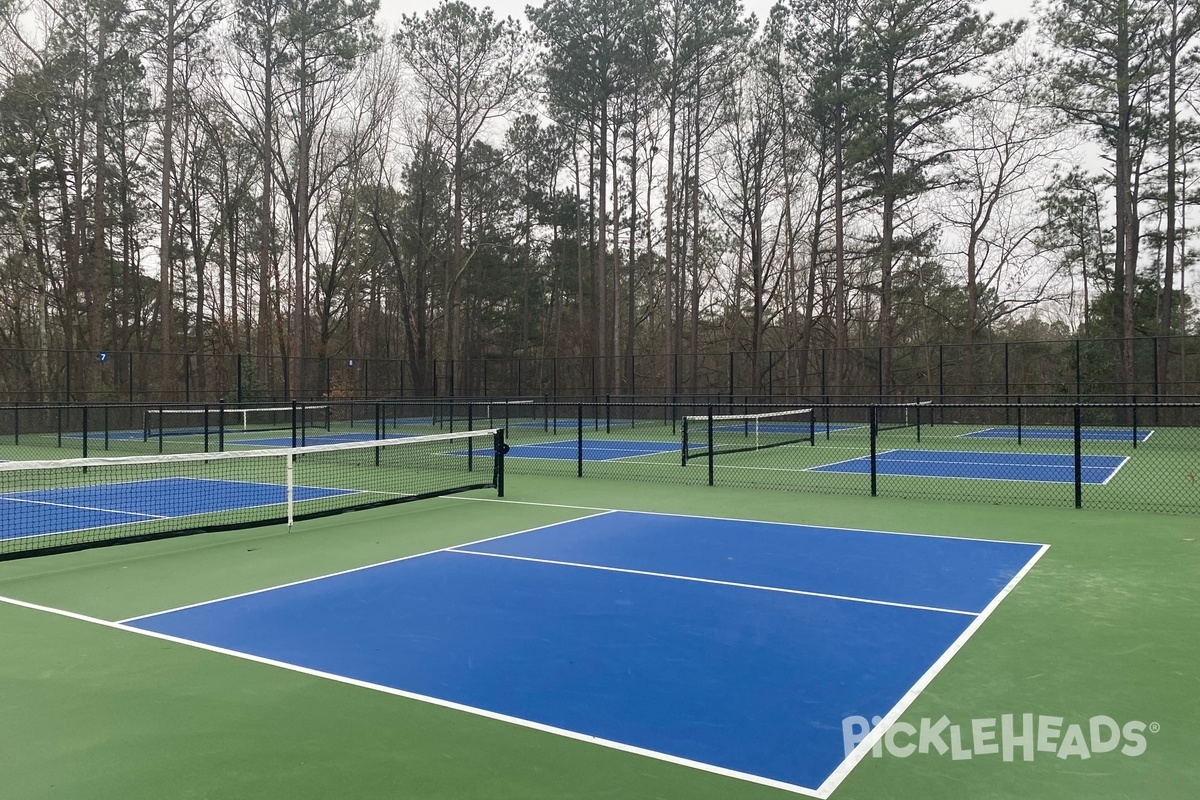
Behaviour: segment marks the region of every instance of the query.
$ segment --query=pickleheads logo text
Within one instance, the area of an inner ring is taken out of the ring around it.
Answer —
[[[978,757],[998,757],[1007,763],[1019,759],[1030,763],[1038,756],[1085,760],[1097,755],[1114,754],[1130,757],[1142,756],[1148,745],[1147,734],[1158,733],[1158,723],[1146,723],[1134,720],[1121,723],[1109,716],[1099,715],[1080,721],[1067,721],[1064,717],[1028,714],[1006,714],[996,718],[977,718],[957,724],[944,715],[938,719],[922,718],[916,725],[903,721],[895,722],[873,742],[872,755],[882,757],[884,753],[901,758],[919,755],[949,756],[953,760],[967,760]],[[842,720],[845,751],[847,756],[881,724],[881,717],[850,716]]]

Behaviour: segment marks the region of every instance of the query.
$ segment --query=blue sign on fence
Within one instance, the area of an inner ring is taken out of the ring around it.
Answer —
[[[97,354],[97,361],[100,363],[105,363],[108,359],[108,352],[102,351]]]
[[[353,367],[355,362],[354,363],[354,359],[348,359],[348,366]]]

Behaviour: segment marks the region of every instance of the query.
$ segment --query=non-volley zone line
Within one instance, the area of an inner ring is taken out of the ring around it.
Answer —
[[[961,434],[959,438],[998,439],[1019,439],[1070,441],[1074,439],[1074,427],[1057,427],[997,426]],[[1151,438],[1154,431],[1150,429],[1114,428],[1080,428],[1080,440],[1089,441],[1131,442],[1144,442]]]
[[[1075,456],[1068,454],[1020,453],[896,449],[876,454],[876,472],[881,475],[944,478],[998,480],[1049,483],[1075,483]],[[1128,456],[1082,455],[1081,460],[1081,483],[1094,485],[1106,485],[1128,460]],[[869,455],[808,468],[807,471],[837,473],[870,474],[871,460]]]
[[[125,625],[163,638],[816,797],[827,797],[862,754],[846,755],[840,726],[847,711],[895,720],[1045,551],[1046,546],[633,512],[608,512],[360,569],[125,621]]]
[[[175,477],[81,486],[10,491],[0,495],[0,541],[72,533],[100,528],[151,523],[168,519],[286,504],[287,487],[279,484]],[[295,486],[294,501],[299,502],[355,493],[349,490],[320,487]]]

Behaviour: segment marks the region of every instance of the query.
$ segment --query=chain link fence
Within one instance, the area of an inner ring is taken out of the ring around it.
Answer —
[[[610,357],[521,357],[466,360],[412,360],[346,356],[298,359],[232,354],[173,354],[0,349],[0,403],[255,403],[409,397],[538,397],[565,400],[612,396],[651,401],[677,396],[743,399],[770,403],[810,397],[846,404],[931,399],[941,402],[1166,402],[1200,398],[1200,336],[1117,339],[995,342],[974,344],[924,344],[891,347],[891,374],[884,374],[884,347],[689,354],[659,354]],[[1127,380],[1123,364],[1127,352],[1134,372]]]
[[[1040,506],[1058,506],[1200,514],[1200,403],[994,403],[917,401],[901,403],[757,403],[747,399],[672,397],[649,403],[608,396],[576,400],[464,398],[391,398],[269,404],[11,404],[0,408],[0,460],[47,460],[78,457],[210,452],[363,441],[492,428],[504,429],[510,448],[506,466],[511,477],[556,476],[800,491],[863,497],[880,496]]]

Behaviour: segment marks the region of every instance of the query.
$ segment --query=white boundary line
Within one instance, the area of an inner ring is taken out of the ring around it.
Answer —
[[[151,523],[235,511],[263,509],[285,504],[285,500],[273,503],[267,503],[251,506],[237,506],[177,515],[165,516],[142,514],[144,518],[74,529],[57,530],[25,535],[0,537],[0,541],[14,541],[131,526],[146,525]],[[121,482],[116,484],[88,484],[78,487],[64,487],[68,488],[87,488],[95,486],[114,486],[177,480],[223,482],[278,488],[287,488],[281,484],[261,483],[250,481],[228,481],[218,478],[195,478],[188,476],[172,476],[168,477]],[[363,490],[349,490],[326,487],[299,486],[295,488],[313,489],[336,492],[315,497],[296,499],[297,504],[314,502],[333,497],[343,497],[350,494],[363,494],[367,493],[388,494],[383,492]],[[95,508],[86,510],[116,514],[135,514],[138,512],[125,512],[120,510]],[[0,496],[0,500],[20,500],[20,498]]]
[[[1125,456],[1111,473],[1102,483],[1098,484],[1105,487],[1112,479],[1116,477],[1117,473],[1130,461],[1130,456]]]
[[[828,798],[832,793],[908,708],[975,633],[983,623],[1049,549],[1049,545],[1042,545],[1026,564],[976,617],[948,648],[894,706],[818,788],[817,793],[818,798]]]
[[[170,519],[170,516],[153,514],[143,512],[127,511],[119,509],[110,509],[66,503],[30,499],[21,497],[5,496],[0,496],[0,500],[35,505],[77,510],[100,512],[131,516],[149,519]]]
[[[891,709],[871,732],[816,789],[725,768],[458,703],[203,643],[142,629],[129,624],[138,620],[292,586],[441,552],[494,556],[455,549],[618,512],[603,508],[597,513],[364,566],[130,618],[115,622],[3,596],[1,602],[250,661],[427,703],[663,761],[825,800],[946,665],[1048,549],[1049,545],[936,535],[840,528],[829,529],[888,535],[914,536],[1037,546],[1038,550],[1025,565],[979,614],[859,599],[864,602],[975,616],[965,630]],[[630,511],[625,513],[709,519],[730,519],[671,513]],[[854,598],[778,589],[774,591],[779,591],[849,600]],[[729,520],[801,527],[822,527],[756,520]],[[567,508],[584,508],[555,504],[521,503],[517,504]],[[590,567],[625,572],[634,571],[599,567]],[[715,583],[723,583],[704,579],[691,579]],[[749,588],[770,588],[745,585]],[[684,576],[659,575],[680,578]]]
[[[414,554],[289,582],[190,604],[119,620],[122,624],[184,610],[213,604],[322,580],[426,556],[449,551],[456,547],[466,547],[574,522],[585,519],[612,514],[613,510],[601,509],[596,513],[513,532],[484,538],[478,540]]]
[[[48,613],[129,633],[165,641],[357,687],[418,701],[573,739],[749,782],[776,788],[811,797],[822,798],[828,797],[813,789],[614,741],[443,699],[373,683],[250,654],[143,629],[120,622],[114,622],[64,610],[0,596],[0,602],[26,609]]]
[[[1037,441],[1074,441],[1073,429],[1069,427],[1041,426],[1022,426],[1022,437]],[[951,438],[996,439],[1016,439],[1016,426],[993,426],[955,435]],[[1131,439],[1111,437],[1102,438],[1084,435],[1088,432],[1125,433],[1121,428],[1091,428],[1083,427],[1081,431],[1081,441],[1122,444],[1131,443]],[[1138,443],[1145,443],[1153,434],[1155,429],[1138,429]],[[1012,436],[985,436],[992,431],[1012,432]],[[1065,436],[1045,436],[1036,434],[1062,431]],[[1032,431],[1034,435],[1028,435]]]
[[[771,586],[730,581],[594,564],[590,564],[463,549],[449,547],[448,552],[468,555],[579,568],[676,580],[819,598],[932,612],[953,614],[974,617],[978,612],[897,602]]]
[[[969,475],[925,475],[909,472],[892,472],[878,471],[878,476],[909,478],[929,478],[937,480],[962,480],[1038,484],[1059,486],[1074,484],[1073,455],[1064,454],[1031,453],[1027,455],[1053,455],[1073,459],[1071,464],[1026,464],[998,462],[939,460],[931,459],[889,459],[890,463],[963,464],[975,466],[1072,469],[1070,480],[1055,480]],[[828,467],[870,460],[869,455],[790,471],[799,471],[841,475],[869,475],[869,469],[864,472],[850,472],[828,469]],[[1094,486],[1105,486],[1131,457],[1090,454],[1084,454],[1083,458],[1122,458],[1121,462],[1115,467],[1091,466],[1083,465],[1083,471],[1110,470],[1109,476],[1102,482],[1082,481],[1083,485]],[[892,450],[877,453],[877,458],[895,452],[900,450]],[[908,451],[913,452],[940,452],[957,453],[966,451]],[[774,469],[782,471],[786,468],[764,468],[742,467],[746,469]],[[970,451],[988,455],[983,451]]]
[[[844,459],[840,461],[830,462],[812,467],[803,468],[795,471],[822,471],[823,468],[845,464],[854,463],[865,459],[869,461],[871,454],[867,454],[848,459]],[[896,448],[876,452],[876,458],[898,451]]]
[[[445,500],[482,502],[547,507],[591,511],[648,515],[695,519],[701,519],[818,529],[884,535],[904,536],[1005,544],[1024,545],[1034,547],[1049,547],[1046,543],[997,539],[989,537],[974,537],[856,528],[841,526],[802,523],[707,515],[625,509],[619,509],[513,500],[504,498],[474,497],[463,495],[448,495],[439,499]],[[477,542],[471,542],[451,547],[467,547]]]

